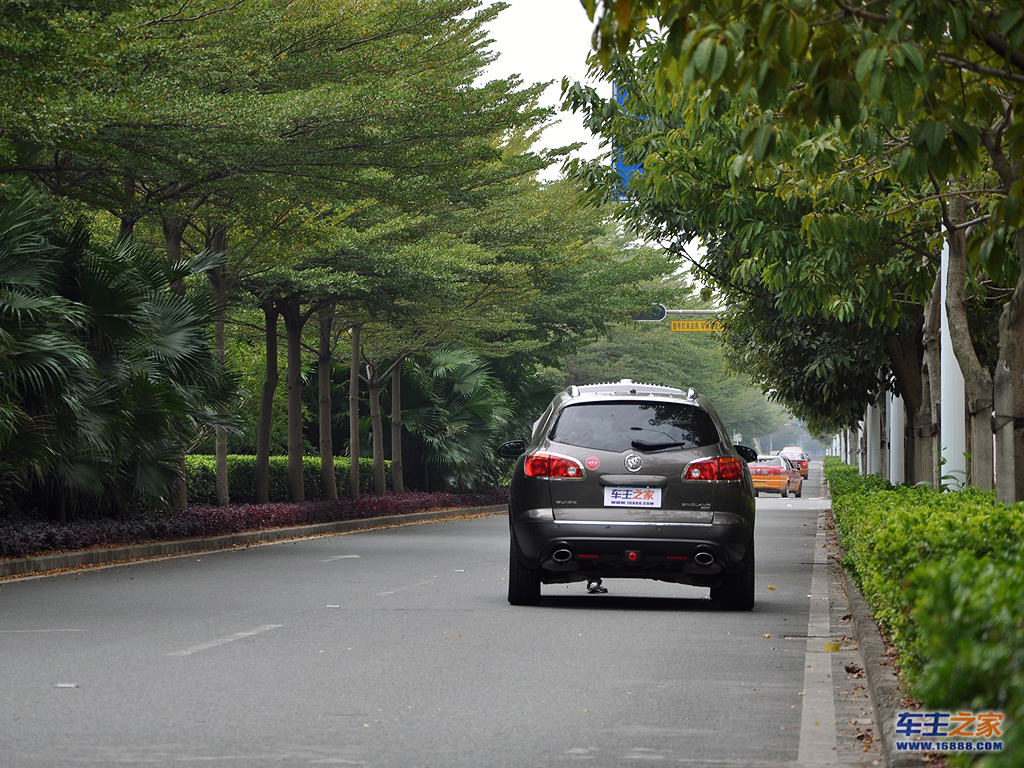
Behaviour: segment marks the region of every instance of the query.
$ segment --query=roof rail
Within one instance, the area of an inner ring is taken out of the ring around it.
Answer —
[[[589,385],[575,386],[569,387],[569,396],[576,397],[583,393],[632,394],[682,395],[691,400],[695,400],[698,394],[692,387],[686,392],[677,387],[672,387],[655,384],[639,383],[627,378],[614,382],[607,382]]]

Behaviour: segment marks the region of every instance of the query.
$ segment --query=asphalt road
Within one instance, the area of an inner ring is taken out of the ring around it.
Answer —
[[[643,581],[608,580],[609,595],[586,595],[583,584],[545,586],[538,608],[511,607],[506,600],[507,520],[500,515],[401,527],[0,583],[0,766],[206,765],[222,766],[335,765],[446,768],[659,765],[713,766],[864,765],[855,753],[836,753],[832,683],[814,681],[815,607],[824,597],[815,564],[821,469],[816,467],[802,499],[758,499],[756,607],[750,613],[721,612],[702,589]]]

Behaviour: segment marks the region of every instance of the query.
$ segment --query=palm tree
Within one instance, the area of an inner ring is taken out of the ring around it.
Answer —
[[[0,508],[38,509],[62,520],[72,512],[120,513],[135,503],[165,504],[179,476],[182,447],[200,423],[213,421],[215,406],[228,398],[232,384],[214,360],[208,335],[210,309],[192,296],[172,293],[170,284],[214,265],[208,256],[171,270],[163,261],[126,241],[107,247],[96,246],[83,226],[64,227],[33,195],[25,193],[0,208],[0,424]]]
[[[422,454],[429,478],[443,487],[460,490],[471,489],[496,483],[494,447],[513,415],[506,392],[485,361],[473,352],[455,349],[441,349],[424,361],[410,360],[405,367],[407,377],[403,385],[403,423]]]
[[[31,485],[49,474],[56,454],[53,444],[63,438],[61,427],[69,416],[86,410],[81,386],[97,376],[91,357],[79,338],[69,331],[85,322],[83,307],[56,293],[56,283],[65,245],[55,239],[52,219],[41,209],[37,196],[26,192],[0,208],[0,483],[1,499],[9,499],[12,491],[27,491]]]

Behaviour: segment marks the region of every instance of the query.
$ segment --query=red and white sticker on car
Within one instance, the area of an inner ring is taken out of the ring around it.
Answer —
[[[604,491],[604,503],[606,507],[622,506],[627,507],[645,507],[660,508],[662,503],[662,489],[658,488],[615,486],[605,486]]]

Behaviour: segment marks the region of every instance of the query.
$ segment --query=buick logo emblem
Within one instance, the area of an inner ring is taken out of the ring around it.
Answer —
[[[624,461],[625,468],[631,472],[638,472],[643,466],[643,461],[642,457],[636,454],[628,454]]]

